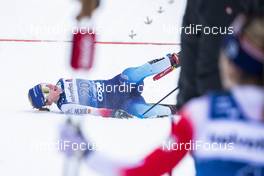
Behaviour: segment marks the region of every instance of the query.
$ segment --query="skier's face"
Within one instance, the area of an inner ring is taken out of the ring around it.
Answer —
[[[49,93],[47,97],[46,104],[46,105],[50,105],[55,102],[58,101],[59,98],[61,93],[62,93],[62,91],[58,86],[50,84],[48,84],[45,86],[49,88]]]

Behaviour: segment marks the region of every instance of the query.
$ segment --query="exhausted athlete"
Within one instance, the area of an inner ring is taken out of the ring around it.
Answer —
[[[45,83],[40,83],[29,90],[28,96],[32,106],[37,109],[41,110],[45,109],[47,110],[49,106],[55,103],[62,112],[70,114],[89,114],[98,115],[106,117],[116,116],[116,113],[123,115],[132,115],[141,118],[145,118],[145,117],[169,115],[173,113],[174,109],[169,106],[158,105],[150,111],[143,115],[146,110],[152,106],[152,105],[146,103],[144,99],[141,95],[144,85],[143,81],[147,77],[156,74],[164,72],[164,71],[179,67],[179,57],[175,54],[167,54],[165,57],[153,60],[141,66],[128,68],[113,78],[108,80],[96,80],[74,79],[60,79],[56,85]]]

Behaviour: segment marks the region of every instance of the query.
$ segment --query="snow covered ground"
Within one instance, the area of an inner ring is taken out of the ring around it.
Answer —
[[[44,147],[58,141],[58,126],[65,121],[66,116],[60,113],[55,106],[51,108],[54,113],[36,112],[31,108],[27,98],[28,89],[40,82],[56,83],[59,78],[64,77],[68,78],[75,77],[90,79],[108,79],[119,73],[126,67],[140,65],[151,59],[161,57],[170,52],[176,52],[180,50],[179,46],[129,45],[106,45],[98,44],[96,48],[96,61],[94,69],[90,72],[74,72],[68,67],[71,43],[62,41],[71,39],[70,30],[72,26],[76,25],[74,18],[79,8],[79,2],[72,0],[23,0],[10,0],[0,2],[0,39],[47,39],[60,41],[55,43],[39,42],[6,42],[0,41],[0,56],[1,60],[0,69],[1,87],[0,96],[1,100],[0,109],[0,175],[11,176],[58,176],[62,175],[64,158],[53,148]],[[172,1],[162,0],[113,0],[109,1],[103,1],[102,6],[97,11],[94,16],[99,33],[98,40],[103,41],[171,42],[179,42],[179,35],[178,31],[185,6],[185,0]],[[88,116],[82,119],[83,128],[91,140],[99,147],[101,152],[111,158],[119,160],[133,161],[138,160],[157,146],[165,139],[169,132],[170,123],[169,119],[157,119],[141,120],[137,119],[127,120],[105,119]],[[154,83],[150,78],[145,81],[147,91],[143,94],[148,102],[155,102],[176,87],[179,71],[178,69],[161,80]],[[190,176],[194,175],[194,171],[191,158],[187,157],[181,165],[175,169],[175,175],[181,175]],[[83,164],[79,175],[98,176]],[[175,93],[163,102],[175,103]],[[148,15],[153,21],[149,26],[144,23]],[[128,36],[132,30],[137,34],[133,40]],[[161,6],[163,13],[157,13]]]

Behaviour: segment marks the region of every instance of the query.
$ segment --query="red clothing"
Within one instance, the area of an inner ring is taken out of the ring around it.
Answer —
[[[147,156],[144,160],[142,165],[132,168],[127,168],[123,170],[122,171],[122,175],[125,176],[159,176],[163,174],[171,171],[181,160],[188,152],[186,149],[176,150],[165,150],[164,151],[162,147],[160,147]],[[181,118],[178,122],[174,121],[172,125],[172,138],[176,139],[177,143],[188,143],[192,139],[193,135],[192,125],[191,125],[190,121],[186,118],[184,114],[181,114]]]

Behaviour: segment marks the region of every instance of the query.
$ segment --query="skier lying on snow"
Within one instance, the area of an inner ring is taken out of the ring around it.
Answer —
[[[169,106],[158,105],[150,111],[144,115],[142,115],[151,105],[146,103],[141,94],[143,90],[143,80],[147,77],[155,74],[160,73],[168,68],[172,67],[176,68],[179,67],[179,57],[175,54],[169,54],[165,57],[150,61],[142,66],[129,68],[125,69],[122,73],[109,80],[95,80],[73,79],[60,79],[56,85],[44,83],[38,84],[29,90],[28,95],[30,101],[33,107],[40,110],[47,109],[47,107],[55,103],[62,112],[70,114],[89,114],[98,115],[106,117],[117,116],[116,113],[121,112],[127,116],[129,114],[142,118],[160,115],[169,115],[173,113],[174,109]]]

